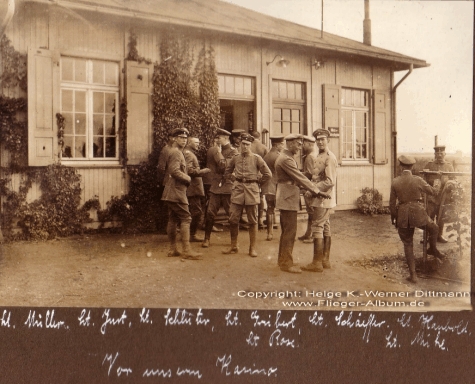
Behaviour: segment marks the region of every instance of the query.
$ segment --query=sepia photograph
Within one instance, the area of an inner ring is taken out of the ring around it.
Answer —
[[[164,308],[316,311],[453,312],[471,310],[471,203],[472,191],[473,1],[285,0],[4,0],[0,8],[0,303],[1,307]]]

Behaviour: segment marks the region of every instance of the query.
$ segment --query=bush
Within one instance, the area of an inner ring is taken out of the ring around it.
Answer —
[[[383,198],[377,189],[369,188],[365,188],[361,190],[362,195],[357,200],[358,211],[362,213],[367,215],[382,214],[389,214],[389,209],[383,206]]]

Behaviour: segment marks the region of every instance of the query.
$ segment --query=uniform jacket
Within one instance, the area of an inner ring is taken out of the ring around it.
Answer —
[[[261,183],[261,188],[262,194],[268,194],[275,195],[276,193],[277,179],[275,171],[275,164],[276,160],[280,152],[274,146],[263,158],[266,163],[272,174],[272,178],[265,183]]]
[[[262,159],[269,151],[268,149],[260,140],[256,139],[252,142],[251,147],[251,151],[256,154],[260,156]]]
[[[433,188],[424,180],[418,176],[413,176],[411,170],[404,170],[401,176],[396,177],[393,181],[391,186],[390,201],[390,207],[391,215],[397,217],[397,228],[409,228],[420,227],[426,225],[429,219],[424,206],[421,200],[421,193],[425,193],[433,195],[437,193],[437,189]]]
[[[425,165],[424,169],[428,169],[430,171],[455,172],[452,164],[448,162],[439,163],[434,161],[430,161]],[[439,180],[440,185],[436,188],[441,192],[446,183],[449,178],[447,175],[426,175],[425,179],[429,185],[433,186],[437,185],[436,180]],[[428,196],[428,202],[436,204],[440,204],[441,193],[435,196]]]
[[[277,158],[275,162],[275,172],[277,180],[276,201],[276,208],[284,210],[294,211],[298,211],[300,207],[300,190],[299,185],[306,189],[318,193],[318,188],[299,171],[297,163],[292,154],[289,150],[284,149]]]
[[[183,153],[177,148],[173,148],[169,153],[166,172],[166,178],[164,181],[165,186],[161,200],[188,204],[188,200],[186,194],[190,179],[186,172],[186,162]]]
[[[256,205],[260,203],[260,192],[259,185],[257,182],[260,178],[260,182],[265,183],[272,178],[272,173],[263,159],[258,155],[251,152],[247,154],[239,154],[233,157],[226,168],[225,173],[225,178],[230,178],[234,172],[235,180],[232,189],[231,202],[240,205]],[[256,182],[246,183],[245,180],[250,181],[256,181]]]
[[[315,198],[312,203],[312,207],[333,208],[336,206],[336,187],[335,189],[337,174],[337,160],[335,156],[329,149],[320,153],[315,158],[314,167],[312,179],[316,185],[318,189],[324,192],[330,193],[332,199]]]
[[[187,173],[191,178],[190,184],[187,189],[187,196],[204,196],[204,188],[202,178],[200,175],[200,168],[198,160],[196,156],[193,152],[191,148],[186,147],[183,152],[185,159],[186,163],[186,167]]]
[[[159,156],[158,165],[157,164],[159,182],[163,185],[164,185],[164,181],[167,177],[166,173],[167,165],[169,154],[173,146],[166,144],[162,149]]]
[[[217,147],[210,148],[210,154],[208,161],[207,167],[211,170],[210,175],[211,183],[210,192],[217,194],[231,194],[233,183],[232,178],[225,179],[224,174],[227,165],[231,160],[237,153],[236,149],[235,149],[229,144],[223,146],[221,152],[219,152]]]

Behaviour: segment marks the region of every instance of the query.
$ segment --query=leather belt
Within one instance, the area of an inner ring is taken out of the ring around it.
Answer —
[[[258,180],[244,179],[236,178],[236,181],[243,183],[258,183]]]
[[[280,182],[276,183],[279,184],[292,185],[296,185],[295,181],[291,180],[288,181]]]
[[[415,201],[410,201],[398,204],[401,205],[415,203],[422,203],[422,201],[420,200],[413,200]]]

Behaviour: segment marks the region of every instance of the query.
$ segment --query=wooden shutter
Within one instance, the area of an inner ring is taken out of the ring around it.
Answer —
[[[30,49],[28,52],[28,164],[31,166],[45,166],[53,163],[58,158],[57,130],[57,126],[55,114],[60,112],[59,103],[59,53],[43,49]]]
[[[388,161],[386,149],[387,145],[387,138],[390,132],[390,96],[389,92],[374,90],[373,93],[374,110],[373,139],[373,158],[374,164],[387,164]]]
[[[333,84],[323,84],[323,128],[328,130],[332,133],[332,137],[330,139],[329,146],[330,150],[334,153],[340,165],[342,163],[341,136],[342,135],[341,128],[341,87]]]
[[[126,90],[128,115],[127,120],[127,152],[128,164],[134,165],[146,160],[151,150],[153,137],[152,132],[152,101],[151,97],[152,89],[153,64],[140,63],[133,61],[126,61]]]

